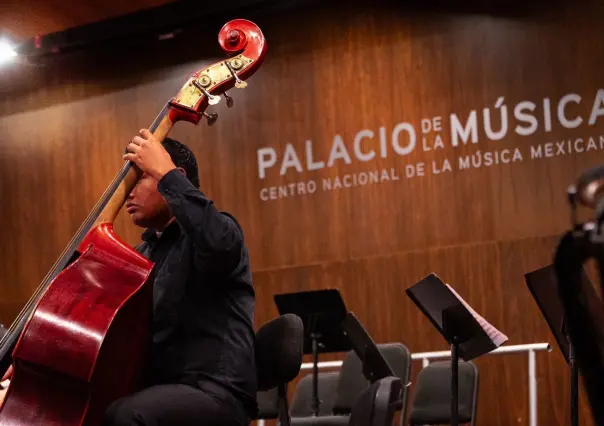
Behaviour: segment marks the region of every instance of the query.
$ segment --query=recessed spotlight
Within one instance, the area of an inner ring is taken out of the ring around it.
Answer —
[[[0,64],[12,61],[17,55],[17,53],[12,45],[8,42],[4,40],[0,40]]]

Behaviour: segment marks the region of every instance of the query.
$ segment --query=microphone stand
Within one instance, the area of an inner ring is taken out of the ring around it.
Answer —
[[[579,372],[578,365],[576,361],[573,344],[569,342],[569,349],[570,371],[570,406],[571,426],[579,426]]]
[[[563,317],[561,330],[565,337],[568,347],[568,358],[570,378],[570,422],[571,426],[579,426],[579,413],[578,409],[579,405],[579,370],[576,358],[574,346],[571,340],[567,325],[566,317]]]

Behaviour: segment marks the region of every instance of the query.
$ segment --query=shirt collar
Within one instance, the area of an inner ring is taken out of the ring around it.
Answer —
[[[162,236],[166,234],[171,235],[175,233],[180,229],[178,224],[176,220],[172,220],[164,230],[158,235],[157,231],[153,229],[148,228],[143,232],[141,237],[143,241],[148,242],[152,242],[158,240]]]
[[[155,230],[148,228],[143,232],[141,237],[143,241],[148,242],[153,241],[151,240],[157,239],[157,236]]]

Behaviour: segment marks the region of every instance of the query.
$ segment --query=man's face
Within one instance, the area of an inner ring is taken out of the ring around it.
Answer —
[[[157,187],[158,181],[144,173],[130,194],[125,205],[127,213],[130,214],[131,220],[138,226],[146,228],[161,229],[168,221],[170,217],[170,213],[168,205],[165,199],[158,191]]]

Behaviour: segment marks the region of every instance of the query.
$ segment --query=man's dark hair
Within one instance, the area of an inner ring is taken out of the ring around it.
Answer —
[[[198,169],[197,161],[195,156],[191,150],[187,146],[176,140],[166,137],[163,142],[164,147],[169,154],[176,166],[184,169],[187,177],[196,188],[200,188]]]

